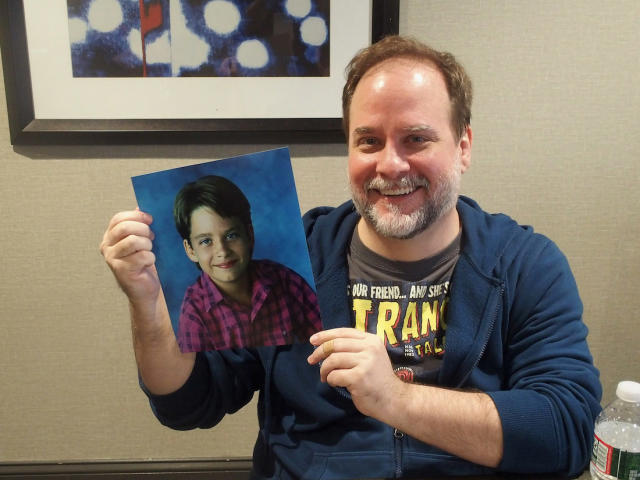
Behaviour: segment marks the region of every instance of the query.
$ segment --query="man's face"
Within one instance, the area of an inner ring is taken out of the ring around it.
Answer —
[[[380,236],[396,238],[410,238],[428,228],[454,208],[459,191],[460,177],[470,163],[471,132],[469,128],[458,141],[451,127],[450,102],[444,78],[434,66],[410,59],[401,58],[384,61],[367,72],[357,86],[350,105],[349,158],[349,175],[354,204],[365,220]]]
[[[253,243],[252,232],[247,232],[245,227],[237,217],[223,218],[211,209],[203,206],[193,211],[191,217],[191,232],[190,241],[184,240],[184,248],[189,258],[199,264],[201,268],[223,292],[230,293],[240,286],[248,288],[248,274],[247,270],[250,262]]]

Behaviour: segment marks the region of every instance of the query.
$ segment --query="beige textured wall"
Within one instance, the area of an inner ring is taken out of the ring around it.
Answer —
[[[640,95],[635,82],[640,76],[638,21],[640,4],[633,1],[600,2],[583,0],[496,1],[401,0],[401,31],[458,54],[475,81],[473,164],[464,181],[464,190],[491,211],[503,211],[551,236],[567,254],[575,272],[585,305],[585,320],[591,329],[590,344],[605,385],[605,401],[612,398],[617,380],[640,377],[640,334],[637,327],[640,296],[635,292],[640,279],[640,124]],[[157,425],[138,386],[130,345],[126,304],[96,249],[110,215],[135,203],[129,180],[132,175],[263,149],[271,146],[62,147],[14,148],[9,145],[4,89],[0,93],[0,243],[2,277],[0,287],[0,462],[93,459],[233,457],[250,455],[256,431],[255,404],[229,418],[213,431],[174,432]],[[321,204],[337,204],[347,197],[343,145],[309,145],[291,147],[302,210]]]

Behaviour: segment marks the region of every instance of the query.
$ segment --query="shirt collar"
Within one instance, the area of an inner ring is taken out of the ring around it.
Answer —
[[[204,306],[206,311],[210,311],[212,307],[218,304],[224,300],[224,296],[219,289],[211,279],[206,272],[201,272],[200,282],[203,288],[205,294],[203,300]]]

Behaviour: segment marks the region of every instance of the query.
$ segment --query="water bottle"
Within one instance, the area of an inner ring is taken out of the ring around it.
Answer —
[[[590,467],[591,479],[596,480],[640,480],[640,383],[629,381],[623,381],[618,384],[616,391],[616,399],[605,407],[596,419],[594,440]]]

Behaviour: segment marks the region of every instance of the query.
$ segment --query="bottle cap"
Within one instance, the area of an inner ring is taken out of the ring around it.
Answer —
[[[632,381],[621,381],[618,385],[616,391],[616,396],[624,401],[638,403],[636,402],[640,402],[640,383]]]

